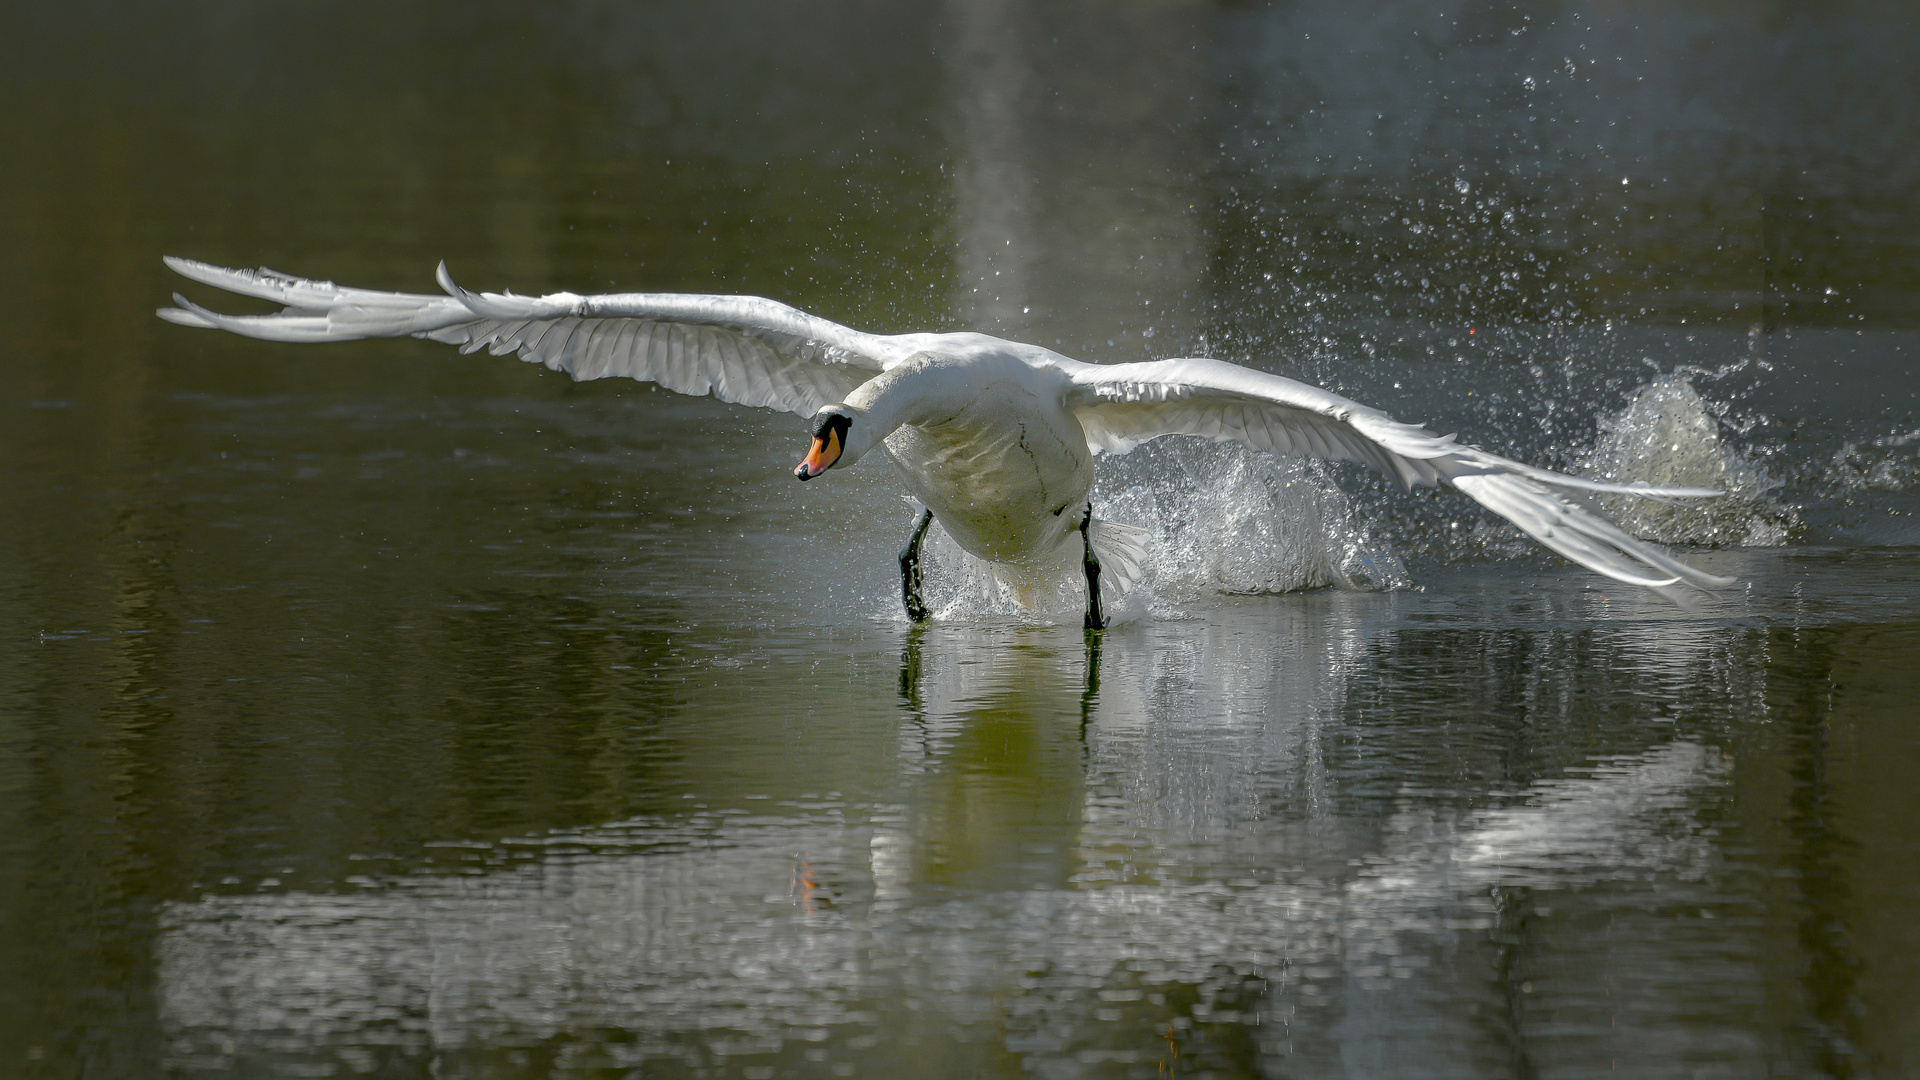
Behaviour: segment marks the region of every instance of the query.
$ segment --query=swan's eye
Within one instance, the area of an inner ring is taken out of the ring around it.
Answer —
[[[851,418],[843,414],[831,414],[823,419],[814,432],[814,438],[825,441],[832,435],[839,443],[844,443],[846,433],[850,427]]]

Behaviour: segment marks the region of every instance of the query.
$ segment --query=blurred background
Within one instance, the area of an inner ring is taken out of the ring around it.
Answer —
[[[1900,1075],[1919,1067],[1920,806],[1910,794],[1920,496],[1920,25],[1903,2],[1032,3],[96,3],[0,5],[0,284],[12,301],[0,382],[0,1075],[1584,1075],[1626,1065],[1656,1075]],[[1751,585],[1687,613],[1595,585],[1453,494],[1400,494],[1370,475],[1177,444],[1102,465],[1102,511],[1156,527],[1162,554],[1152,601],[1101,650],[972,595],[949,557],[940,626],[916,636],[898,618],[892,555],[912,521],[880,468],[822,492],[784,481],[801,439],[793,420],[401,340],[309,349],[189,332],[152,317],[178,287],[161,254],[425,292],[440,258],[472,289],[757,293],[869,330],[983,329],[1101,362],[1208,354],[1296,377],[1536,464],[1622,478],[1717,484],[1736,494],[1705,508],[1614,506],[1631,526]]]

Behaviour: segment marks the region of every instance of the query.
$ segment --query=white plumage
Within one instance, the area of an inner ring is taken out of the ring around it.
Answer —
[[[1606,492],[1668,499],[1720,495],[1709,489],[1602,483],[1534,468],[1425,430],[1324,390],[1226,362],[1196,358],[1109,365],[1085,364],[1038,347],[974,333],[870,335],[762,298],[684,294],[551,295],[538,298],[466,291],[440,267],[441,296],[358,290],[262,270],[244,272],[171,257],[166,264],[192,280],[286,305],[282,312],[263,316],[222,316],[181,297],[160,316],[181,325],[217,328],[264,340],[310,342],[408,335],[520,357],[583,380],[619,376],[657,383],[671,390],[832,420],[843,417],[836,460],[796,471],[803,479],[883,444],[920,500],[963,548],[1018,575],[1051,573],[1080,554],[1095,452],[1123,453],[1162,434],[1191,434],[1270,451],[1360,462],[1390,475],[1404,487],[1451,485],[1567,558],[1620,582],[1661,589],[1683,583],[1712,590],[1733,582],[1698,570],[1619,529],[1590,503],[1585,493]]]

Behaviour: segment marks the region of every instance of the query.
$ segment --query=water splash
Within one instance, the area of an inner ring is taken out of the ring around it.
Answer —
[[[1577,470],[1585,475],[1614,481],[1718,488],[1729,494],[1717,499],[1660,502],[1626,496],[1601,496],[1607,514],[1631,533],[1664,543],[1721,546],[1776,546],[1784,543],[1800,522],[1792,509],[1779,503],[1771,494],[1783,485],[1760,463],[1722,439],[1719,424],[1708,401],[1699,394],[1685,374],[1675,372],[1657,377],[1635,390],[1621,411],[1599,416],[1599,434],[1593,448],[1576,459]]]
[[[1211,594],[1271,594],[1325,587],[1392,588],[1412,584],[1394,552],[1371,536],[1366,522],[1319,462],[1267,455],[1240,446],[1185,438],[1158,440],[1125,457],[1103,461],[1095,495],[1098,514],[1155,532],[1152,585],[1162,601],[1178,605]]]
[[[1064,561],[1053,572],[1016,573],[979,559],[962,550],[935,521],[922,553],[926,572],[926,598],[936,620],[945,622],[975,620],[1053,625],[1079,622],[1086,608],[1085,587],[1078,561]],[[1119,597],[1113,589],[1102,590],[1110,622],[1135,622],[1147,616],[1145,588],[1137,588]]]
[[[1124,456],[1100,458],[1093,499],[1096,517],[1147,529],[1153,536],[1141,581],[1121,596],[1105,592],[1109,615],[1115,623],[1181,615],[1184,608],[1217,595],[1262,595],[1331,587],[1378,589],[1407,587],[1412,580],[1390,547],[1373,536],[1367,522],[1318,462],[1271,456],[1236,445],[1169,436]],[[1016,579],[963,552],[936,528],[927,547],[928,600],[938,619],[1007,618],[1048,623],[1078,620],[1086,604],[1077,561],[1044,583]]]
[[[1916,453],[1915,444],[1920,442],[1920,429],[1900,434],[1870,439],[1846,441],[1832,456],[1821,471],[1821,478],[1848,493],[1871,491],[1902,492],[1911,490],[1920,476],[1920,453]]]

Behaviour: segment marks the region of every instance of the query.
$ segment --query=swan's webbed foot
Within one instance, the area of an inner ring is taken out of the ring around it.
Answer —
[[[930,612],[924,603],[923,592],[924,577],[919,559],[920,547],[933,519],[932,510],[925,510],[909,541],[899,554],[904,604],[909,620],[914,623],[926,622],[930,617]]]
[[[1083,566],[1087,582],[1088,604],[1084,626],[1087,631],[1103,630],[1107,624],[1103,614],[1099,589],[1100,563],[1092,547],[1089,532],[1092,519],[1092,510],[1090,502],[1080,528],[1084,545]]]

